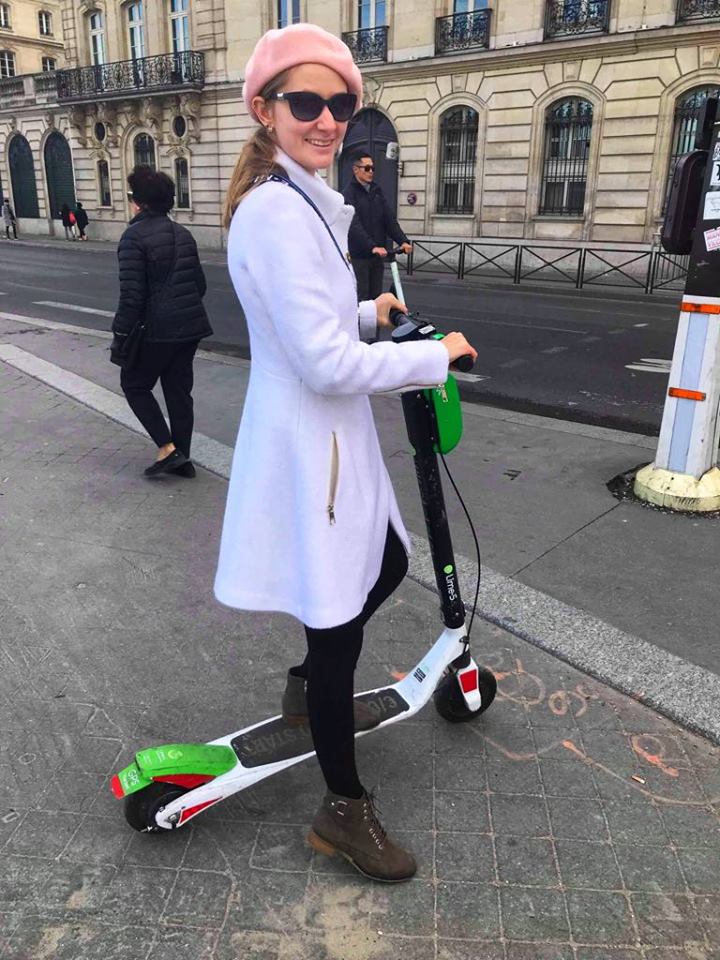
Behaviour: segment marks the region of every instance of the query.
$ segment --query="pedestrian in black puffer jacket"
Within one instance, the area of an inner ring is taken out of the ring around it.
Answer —
[[[117,350],[139,320],[146,324],[137,362],[121,369],[121,386],[131,408],[158,447],[157,460],[145,470],[146,477],[172,473],[194,478],[195,471],[190,459],[190,447],[193,424],[193,360],[199,341],[213,333],[202,302],[207,287],[193,236],[187,229],[170,220],[167,214],[174,204],[175,187],[171,177],[140,165],[127,177],[131,192],[128,196],[134,214],[118,245],[120,299],[112,327],[115,338],[112,349]],[[169,428],[152,391],[159,378],[171,421]]]

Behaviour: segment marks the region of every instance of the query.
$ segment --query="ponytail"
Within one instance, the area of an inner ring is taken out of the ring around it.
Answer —
[[[253,133],[243,146],[232,175],[226,196],[223,219],[223,226],[229,228],[234,212],[246,193],[250,191],[258,179],[263,179],[275,171],[283,172],[275,160],[277,144],[264,126],[260,125]],[[259,94],[264,100],[281,87],[287,77],[284,71],[268,83]]]

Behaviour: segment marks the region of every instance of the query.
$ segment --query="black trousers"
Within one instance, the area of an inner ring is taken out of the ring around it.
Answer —
[[[17,235],[16,222],[12,220],[11,224],[7,224],[5,228],[6,232],[6,238],[9,239],[10,237],[10,231],[12,228],[14,239],[17,239]]]
[[[356,770],[353,704],[355,668],[362,648],[364,626],[379,607],[396,589],[408,571],[408,558],[401,541],[389,525],[379,577],[369,594],[363,609],[357,617],[342,625],[326,629],[305,628],[308,650],[304,663],[292,669],[291,673],[307,678],[307,694],[310,726],[318,760],[329,790],[344,797],[359,798],[364,791]]]
[[[194,423],[192,390],[193,384],[193,360],[199,341],[178,343],[160,343],[146,342],[142,344],[138,363],[129,370],[121,369],[121,386],[129,405],[156,445],[160,447],[172,442],[185,456],[190,457],[191,437]],[[166,403],[170,422],[169,429],[159,405],[152,392],[159,378]]]
[[[352,264],[357,280],[358,301],[375,300],[383,291],[384,267],[384,260],[376,255],[366,259],[352,258]]]

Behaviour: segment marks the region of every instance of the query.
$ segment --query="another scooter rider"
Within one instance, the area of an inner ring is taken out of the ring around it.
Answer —
[[[229,270],[247,320],[252,348],[252,367],[230,480],[215,587],[216,598],[234,608],[288,612],[304,624],[308,651],[304,662],[289,671],[282,712],[288,721],[309,721],[319,763],[328,787],[307,839],[318,852],[343,854],[366,876],[387,882],[409,879],[416,871],[415,859],[388,837],[355,767],[354,730],[378,723],[367,707],[353,702],[353,675],[362,645],[364,624],[405,577],[409,544],[379,445],[368,395],[413,385],[434,385],[446,381],[449,363],[464,354],[477,355],[461,333],[450,333],[443,341],[366,344],[387,327],[391,307],[405,308],[389,293],[358,305],[354,275],[345,253],[353,210],[316,172],[332,165],[352,114],[361,106],[362,78],[345,43],[315,25],[298,24],[267,32],[257,44],[245,71],[244,101],[258,128],[243,147],[229,187],[226,214]]]

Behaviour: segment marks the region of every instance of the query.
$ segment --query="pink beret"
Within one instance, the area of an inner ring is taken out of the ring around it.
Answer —
[[[246,106],[251,116],[255,116],[251,106],[252,101],[270,81],[281,73],[295,66],[306,63],[322,64],[332,69],[345,80],[349,92],[357,94],[357,109],[362,105],[362,77],[346,44],[334,35],[315,25],[307,23],[298,23],[279,29],[268,30],[258,41],[246,67],[243,95]]]

